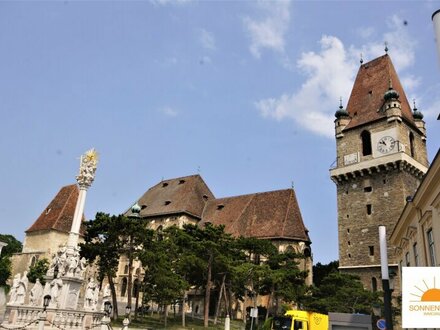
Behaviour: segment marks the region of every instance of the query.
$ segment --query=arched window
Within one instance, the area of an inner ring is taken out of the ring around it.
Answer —
[[[129,266],[127,265],[125,265],[124,270],[124,274],[128,274],[129,270]]]
[[[125,276],[122,280],[121,291],[121,297],[124,297],[126,293],[127,289],[127,283],[128,281],[126,277]]]
[[[413,157],[414,157],[414,149],[415,151],[414,142],[414,136],[412,132],[411,131],[409,135],[410,145],[410,156]]]
[[[135,297],[137,297],[138,291],[139,293],[139,281],[137,278],[133,283],[132,295]]]
[[[374,277],[373,276],[371,280],[372,286],[372,291],[375,292],[377,291],[377,279]]]
[[[38,256],[32,256],[31,260],[30,267],[33,267],[37,261],[38,260]]]
[[[311,252],[309,248],[305,248],[304,251],[304,256],[307,258],[311,257]]]
[[[362,150],[363,156],[371,155],[372,151],[371,140],[371,136],[369,131],[365,130],[361,132],[362,146]]]

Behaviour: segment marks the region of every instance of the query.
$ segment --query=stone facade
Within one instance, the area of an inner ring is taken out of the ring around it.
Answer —
[[[360,276],[365,288],[376,290],[381,288],[380,259],[378,225],[386,225],[388,239],[405,205],[408,196],[413,196],[428,166],[426,147],[426,139],[423,120],[412,114],[402,87],[389,57],[385,55],[361,66],[352,91],[346,110],[341,107],[336,113],[335,128],[337,158],[335,167],[329,171],[337,189],[339,254],[340,271],[354,273]],[[388,244],[389,266],[396,272],[398,259],[394,256],[394,249]]]
[[[395,256],[400,268],[417,266],[420,267],[435,267],[440,265],[440,152],[439,150],[427,173],[413,198],[408,201],[391,235],[391,241],[392,245],[395,249]]]

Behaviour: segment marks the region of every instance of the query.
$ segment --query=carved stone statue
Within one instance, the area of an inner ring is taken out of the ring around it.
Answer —
[[[25,271],[22,276],[18,283],[18,287],[16,293],[16,303],[22,305],[24,304],[27,290],[28,284],[29,283],[27,275],[27,271]]]
[[[56,279],[55,277],[50,283],[50,294],[51,298],[50,305],[52,307],[58,307],[59,303],[59,301],[60,291],[63,285],[63,282],[61,278],[61,274],[59,272]]]
[[[84,300],[84,309],[87,310],[94,310],[96,309],[95,296],[96,292],[95,291],[97,288],[98,290],[96,282],[95,284],[94,278],[91,278],[88,283],[86,288]]]
[[[10,294],[9,304],[15,304],[17,299],[17,293],[20,281],[20,273],[16,274],[13,280],[12,286],[9,294]]]
[[[31,306],[41,306],[41,302],[43,295],[43,287],[38,278],[37,277],[36,282],[30,292],[30,300],[29,302]]]
[[[87,260],[83,256],[79,261],[79,263],[76,269],[75,270],[75,276],[82,278],[86,269],[87,265]]]
[[[110,285],[108,284],[106,284],[103,291],[103,295],[101,307],[101,311],[104,311],[104,307],[105,303],[106,302],[110,301],[111,295]]]
[[[84,187],[88,189],[94,180],[96,170],[98,161],[98,155],[95,149],[91,149],[81,156],[80,167],[79,175],[76,178],[78,183],[80,187]]]

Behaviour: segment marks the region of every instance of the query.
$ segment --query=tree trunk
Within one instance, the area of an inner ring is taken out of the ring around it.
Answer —
[[[164,325],[165,329],[167,327],[168,311],[168,305],[165,304],[164,307]]]
[[[182,302],[182,327],[184,327],[186,326],[185,322],[186,324],[186,318],[185,320],[186,314],[186,307],[187,295],[187,291],[185,291]]]
[[[139,282],[135,282],[137,283],[136,291],[135,304],[134,318],[136,321],[137,317],[139,301],[139,295],[140,287]]]
[[[206,329],[209,325],[209,310],[210,300],[211,280],[212,264],[213,260],[213,256],[214,255],[210,254],[208,264],[207,275],[207,279],[205,291],[204,313],[204,326]]]
[[[112,296],[113,308],[113,319],[115,319],[115,321],[118,317],[118,309],[116,291],[112,276],[109,274],[107,274],[108,281],[110,286]]]
[[[216,305],[216,309],[214,319],[214,325],[217,324],[217,320],[219,313],[221,303],[222,295],[223,295],[224,283],[226,274],[224,274],[222,279],[222,283],[220,287],[217,304]]]
[[[266,311],[265,320],[267,320],[269,316],[269,312],[271,308],[272,298],[274,290],[274,288],[272,285],[268,299],[267,305],[266,307]]]
[[[128,279],[127,288],[128,292],[127,297],[127,307],[128,305],[131,309],[132,289],[132,269],[133,265],[132,248],[132,239],[130,236],[129,238],[128,245],[129,243],[128,250]]]

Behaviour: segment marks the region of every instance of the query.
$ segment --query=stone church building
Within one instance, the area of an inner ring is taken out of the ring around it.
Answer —
[[[360,276],[365,287],[374,291],[381,290],[380,259],[378,225],[386,225],[388,240],[400,216],[409,196],[413,196],[428,168],[426,145],[426,132],[422,114],[416,108],[412,110],[391,60],[386,54],[360,66],[346,109],[341,106],[335,115],[335,131],[337,158],[336,166],[329,171],[337,189],[338,231],[339,241],[339,255],[340,271],[354,273]],[[395,255],[393,247],[388,243],[388,258],[391,270],[397,274],[398,259]]]
[[[25,232],[26,234],[24,239],[22,252],[14,254],[12,258],[12,279],[17,272],[21,274],[25,271],[40,258],[52,259],[52,255],[58,251],[59,246],[66,244],[70,232],[80,188],[75,184],[62,187],[53,199],[37,219]]]
[[[290,249],[306,257],[300,261],[299,267],[303,270],[308,271],[307,284],[312,284],[312,268],[313,264],[310,238],[302,218],[294,190],[289,189],[265,192],[217,199],[199,174],[184,177],[163,180],[146,191],[135,204],[138,209],[133,214],[133,207],[129,207],[126,216],[136,216],[144,220],[147,227],[158,231],[173,225],[180,227],[187,223],[202,225],[209,222],[215,225],[225,225],[225,231],[235,236],[253,237],[270,240],[281,251]],[[50,260],[59,247],[67,242],[79,191],[77,185],[70,185],[62,188],[30,228],[27,230],[22,253],[15,254],[13,258],[13,276],[26,270],[37,260],[44,257]],[[128,259],[122,255],[115,279],[118,301],[126,302],[128,281]],[[133,298],[136,294],[137,286],[143,279],[144,271],[140,263],[136,260],[133,265]],[[198,297],[193,295],[192,308],[203,314],[203,305]],[[257,303],[265,306],[264,298]],[[198,298],[200,302],[193,302]]]

